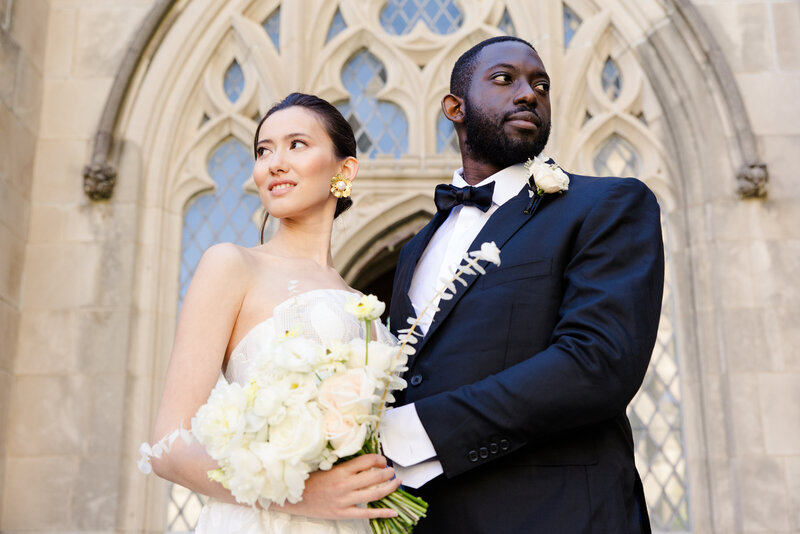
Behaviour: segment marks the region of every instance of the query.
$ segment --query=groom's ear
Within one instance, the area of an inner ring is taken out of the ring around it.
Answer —
[[[464,102],[462,98],[452,94],[448,94],[444,96],[441,103],[444,116],[455,124],[461,124],[464,119]]]

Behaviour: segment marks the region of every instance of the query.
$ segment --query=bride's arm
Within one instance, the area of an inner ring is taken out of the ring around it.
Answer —
[[[182,425],[187,428],[200,406],[206,402],[217,380],[236,320],[250,283],[251,273],[246,253],[234,245],[220,244],[207,249],[200,261],[183,302],[153,435],[153,443]],[[380,499],[396,489],[401,481],[392,479],[393,470],[386,467],[386,459],[377,455],[366,455],[336,466],[329,471],[312,473],[306,484],[302,502],[295,505],[288,504],[280,509],[289,513],[328,518],[355,518],[392,517],[396,515],[392,510],[357,508],[358,504]],[[235,503],[235,498],[220,484],[209,480],[206,472],[220,467],[197,442],[189,446],[178,438],[167,454],[151,459],[154,472],[161,477],[224,502]]]
[[[203,254],[183,301],[152,440],[157,441],[183,424],[186,429],[200,406],[205,403],[218,378],[233,328],[249,283],[250,273],[245,253],[235,245],[225,243],[213,246]],[[207,471],[218,468],[217,464],[197,442],[187,447],[182,440],[176,440],[170,452],[157,459],[152,457],[152,466],[157,475],[195,491],[228,502],[235,502],[229,491],[207,478]]]

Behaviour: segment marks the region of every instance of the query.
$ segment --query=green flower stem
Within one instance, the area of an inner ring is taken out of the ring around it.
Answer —
[[[367,320],[364,320],[365,324],[365,329],[366,337],[365,344],[366,342],[365,353],[365,366],[368,365],[368,349],[371,337],[371,321]]]

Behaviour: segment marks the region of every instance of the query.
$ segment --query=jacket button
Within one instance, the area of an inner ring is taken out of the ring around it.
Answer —
[[[497,443],[492,442],[489,447],[489,450],[492,455],[497,454],[499,448]]]
[[[423,380],[421,374],[417,374],[412,376],[410,382],[412,386],[417,386],[422,383]]]
[[[479,452],[481,458],[484,459],[488,458],[489,454],[488,449],[485,447],[480,447]]]
[[[508,450],[509,448],[509,444],[508,440],[504,439],[503,439],[501,440],[500,441],[500,448],[504,451]]]
[[[478,461],[478,454],[475,450],[471,450],[468,454],[468,457],[471,463],[472,461],[473,463]]]

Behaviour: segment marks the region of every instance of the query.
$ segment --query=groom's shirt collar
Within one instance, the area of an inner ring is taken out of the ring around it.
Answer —
[[[495,184],[492,200],[493,204],[500,206],[517,195],[524,186],[528,184],[529,174],[522,163],[519,163],[508,167],[489,176],[474,186],[479,187],[494,182]],[[469,185],[463,178],[463,168],[460,168],[454,172],[452,184],[457,187],[463,187]]]

